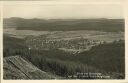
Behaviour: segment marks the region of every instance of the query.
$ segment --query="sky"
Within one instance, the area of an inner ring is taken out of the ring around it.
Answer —
[[[94,4],[88,3],[90,4],[84,3],[83,2],[78,4],[78,3],[73,4],[73,3],[43,3],[39,2],[41,3],[35,4],[30,3],[16,4],[5,4],[3,7],[3,14],[4,18],[14,17],[31,18],[35,18],[52,19],[78,19],[95,18],[113,18],[117,19],[119,18],[123,18],[123,7],[119,4]]]

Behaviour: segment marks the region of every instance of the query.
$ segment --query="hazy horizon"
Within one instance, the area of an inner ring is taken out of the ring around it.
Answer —
[[[100,18],[117,19],[124,18],[123,13],[123,8],[121,4],[53,4],[55,3],[49,4],[41,4],[43,3],[37,4],[31,4],[26,3],[26,4],[22,5],[24,4],[10,5],[5,5],[3,8],[3,16],[4,18],[17,17],[29,19],[33,18],[48,19],[87,19]]]
[[[78,20],[91,19],[125,19],[123,18],[48,18],[50,19],[46,18],[40,18],[38,17],[34,18],[30,18],[18,17],[10,17],[6,18],[2,18],[5,19],[17,18],[28,19],[36,19],[49,20],[55,20],[53,19],[57,20],[61,19],[60,20],[62,19],[63,20],[69,20],[67,19],[72,20]]]

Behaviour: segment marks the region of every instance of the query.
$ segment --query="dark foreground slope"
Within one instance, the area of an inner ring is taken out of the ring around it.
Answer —
[[[91,50],[83,52],[77,55],[80,57],[76,57],[80,60],[82,61],[80,62],[87,63],[89,65],[94,66],[92,67],[97,67],[97,68],[105,70],[107,72],[115,72],[119,74],[122,74],[122,78],[125,73],[125,46],[124,41],[120,40],[121,41],[116,41],[112,43],[109,43],[101,44],[92,48]]]
[[[33,65],[29,62],[25,60],[19,56],[10,56],[12,57],[8,57],[4,58],[4,63],[3,61],[4,65],[3,67],[4,71],[4,79],[55,79],[55,76],[49,74],[43,71],[42,71]]]
[[[110,76],[110,78],[104,78],[107,79],[124,79],[125,77],[125,45],[123,40],[117,41],[115,41],[111,43],[105,43],[95,46],[88,51],[85,51],[79,54],[70,54],[61,50],[57,49],[49,50],[37,49],[39,50],[33,49],[29,50],[26,44],[24,47],[24,43],[23,40],[18,41],[20,40],[16,38],[10,37],[9,39],[8,36],[4,36],[4,58],[8,60],[8,57],[13,56],[15,56],[14,57],[18,55],[26,59],[38,68],[42,70],[43,71],[53,73],[51,74],[56,75],[62,77],[66,79],[102,79],[100,78],[94,78],[78,76],[79,77],[70,77],[75,75],[78,73],[90,73],[88,72],[95,73],[101,73],[106,76]],[[15,75],[16,74],[12,72],[11,74],[11,72],[6,75],[10,76],[8,75],[13,74]],[[6,68],[5,66],[5,69],[12,69],[10,68]],[[15,63],[17,64],[18,62],[16,61]],[[43,78],[39,78],[37,79],[41,79]],[[6,64],[5,60],[4,63]],[[5,72],[7,71],[5,70],[4,70]],[[12,64],[7,64],[10,65]],[[30,78],[33,79],[35,78]],[[27,70],[29,70],[28,68]],[[8,79],[10,79],[9,77]],[[44,79],[46,79],[45,77]]]

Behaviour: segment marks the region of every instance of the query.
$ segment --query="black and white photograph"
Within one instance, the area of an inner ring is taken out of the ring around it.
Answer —
[[[126,73],[125,66],[125,20],[122,5],[118,4],[90,4],[92,3],[86,4],[70,3],[66,4],[58,3],[44,4],[46,3],[35,4],[31,4],[26,3],[22,4],[11,4],[7,5],[7,3],[3,8],[3,66],[3,79],[6,80],[77,80],[75,79],[84,80],[88,80],[97,79],[104,80],[102,79],[113,80],[123,80],[126,78],[125,71]]]

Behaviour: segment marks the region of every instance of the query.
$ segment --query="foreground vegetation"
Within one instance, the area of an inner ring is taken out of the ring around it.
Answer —
[[[99,78],[100,80],[100,77],[93,77],[88,73],[102,73],[102,75],[109,76],[111,77],[109,78],[121,79],[125,77],[124,75],[125,71],[125,54],[124,42],[123,40],[115,41],[111,43],[104,43],[94,47],[88,51],[83,52],[79,54],[70,54],[61,50],[57,49],[45,50],[41,49],[39,50],[33,49],[29,49],[25,44],[23,39],[18,39],[4,35],[4,57],[13,56],[17,55],[18,56],[22,56],[25,60],[29,60],[29,61],[40,69],[44,71],[49,72],[53,74],[58,75],[64,78],[73,79],[77,78],[80,79],[94,79]],[[83,77],[83,75],[77,73],[85,73],[89,74]]]

